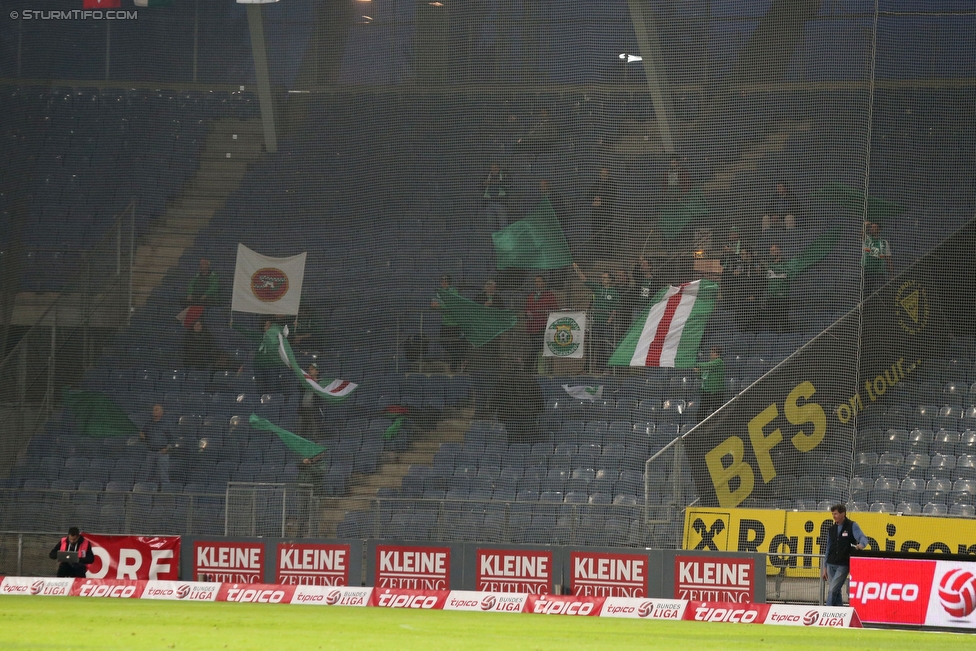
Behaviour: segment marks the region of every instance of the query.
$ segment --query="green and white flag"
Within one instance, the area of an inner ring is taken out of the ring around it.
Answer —
[[[602,399],[603,389],[603,385],[593,386],[578,386],[562,385],[562,388],[572,397],[582,400],[595,400]]]
[[[346,398],[358,387],[358,383],[337,379],[314,379],[300,367],[287,340],[288,329],[286,325],[278,334],[279,354],[284,363],[290,367],[302,383],[327,401],[335,403],[340,402]]]
[[[147,8],[156,7],[168,6],[172,5],[173,0],[133,0],[136,7],[149,7]]]
[[[716,283],[704,279],[677,286],[671,286],[660,290],[641,318],[637,319],[609,360],[609,364],[615,366],[647,366],[685,368],[693,367],[696,363],[698,350],[707,322],[714,309],[718,287]]]
[[[550,312],[544,336],[544,346],[543,355],[547,357],[554,357],[578,359],[584,357],[584,348],[586,325],[586,313],[582,311],[574,312]]]

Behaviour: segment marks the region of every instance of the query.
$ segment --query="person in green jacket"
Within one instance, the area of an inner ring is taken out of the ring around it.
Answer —
[[[766,291],[764,313],[767,331],[784,333],[789,331],[790,294],[791,281],[796,275],[795,265],[790,261],[784,260],[781,248],[775,244],[770,247],[768,260],[766,266]]]
[[[709,361],[701,363],[693,370],[701,376],[701,396],[697,413],[697,421],[701,422],[724,404],[725,400],[725,370],[724,361],[721,356],[723,352],[718,345],[711,348]]]
[[[431,308],[441,313],[441,323],[439,339],[439,343],[447,354],[447,362],[451,373],[463,373],[467,364],[467,343],[464,339],[463,331],[457,322],[445,309],[444,303],[439,296],[441,292],[458,296],[458,290],[453,286],[451,275],[444,273],[440,279],[440,284],[430,304]]]
[[[592,293],[591,309],[592,313],[592,326],[591,331],[593,339],[591,346],[594,361],[593,368],[594,372],[601,374],[606,371],[607,361],[617,345],[617,322],[621,299],[619,290],[613,284],[609,272],[602,272],[600,282],[590,281],[575,262],[573,267],[579,279]]]
[[[231,327],[252,342],[259,345],[252,359],[258,392],[262,395],[283,392],[278,379],[278,373],[284,364],[279,353],[279,341],[278,336],[283,330],[282,326],[275,323],[272,317],[266,316],[262,325],[262,332],[250,330],[231,322]]]
[[[204,306],[212,306],[216,301],[218,290],[218,278],[216,273],[211,270],[209,260],[201,258],[199,262],[198,272],[190,281],[187,291],[186,304],[189,306],[195,305]]]

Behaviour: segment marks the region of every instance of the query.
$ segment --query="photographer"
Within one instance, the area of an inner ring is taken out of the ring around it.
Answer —
[[[69,577],[85,578],[87,573],[87,565],[93,563],[95,559],[90,543],[80,535],[78,527],[71,527],[68,531],[68,535],[60,540],[49,553],[49,558],[57,561],[59,552],[78,552],[78,563],[60,562],[56,573],[58,578]]]

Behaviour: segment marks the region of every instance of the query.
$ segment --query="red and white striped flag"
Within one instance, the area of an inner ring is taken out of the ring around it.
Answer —
[[[288,334],[288,329],[286,325],[278,334],[279,346],[279,354],[284,363],[289,366],[306,386],[330,402],[340,402],[350,395],[359,385],[353,382],[339,379],[314,379],[300,367],[286,338]]]
[[[609,360],[611,366],[648,366],[686,368],[695,366],[699,346],[708,320],[714,308],[718,285],[709,280],[698,280],[683,285],[664,288],[654,297],[654,301],[641,318],[637,319]]]

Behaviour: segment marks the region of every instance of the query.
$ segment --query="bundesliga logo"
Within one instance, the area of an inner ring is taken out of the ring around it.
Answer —
[[[809,610],[803,617],[803,624],[806,626],[811,626],[817,623],[819,619],[819,613],[815,610]]]
[[[976,611],[976,576],[964,569],[960,568],[946,573],[942,578],[939,585],[939,596],[942,606],[949,615],[958,618],[964,618]]]
[[[329,605],[335,605],[339,603],[341,599],[342,595],[340,590],[332,590],[327,595],[325,603]]]
[[[496,597],[492,595],[488,595],[481,601],[480,606],[481,610],[488,611],[495,607],[496,603]]]
[[[184,599],[190,594],[191,588],[188,584],[181,584],[177,590],[177,599]]]
[[[45,580],[38,580],[33,583],[30,587],[30,595],[37,595],[41,593],[45,585]]]

